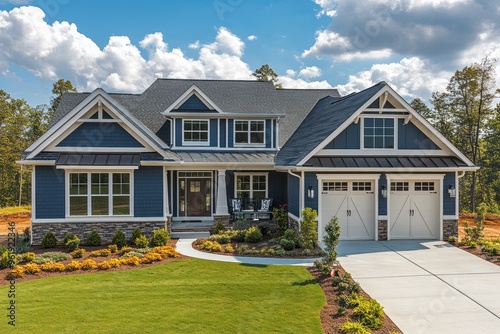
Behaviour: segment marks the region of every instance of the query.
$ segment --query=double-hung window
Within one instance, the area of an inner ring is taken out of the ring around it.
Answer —
[[[371,149],[395,149],[395,118],[377,118],[365,117],[363,121],[364,123],[364,128],[363,138],[364,148]]]
[[[189,120],[185,119],[183,122],[183,143],[187,145],[205,145],[205,146],[209,144],[209,120]]]
[[[261,146],[265,144],[265,122],[262,120],[235,120],[235,145],[250,145]]]
[[[261,199],[267,197],[267,174],[236,174],[236,197],[240,198],[244,198]]]
[[[69,173],[69,216],[110,216],[131,215],[131,173],[123,173],[93,172],[91,173]]]

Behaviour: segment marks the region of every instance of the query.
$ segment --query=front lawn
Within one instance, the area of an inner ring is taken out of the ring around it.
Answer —
[[[16,327],[7,326],[7,316],[0,324],[0,332],[5,333],[15,330],[21,333],[186,333],[321,333],[320,310],[325,304],[325,297],[321,289],[305,268],[284,266],[258,266],[191,259],[186,259],[134,270],[53,277],[16,283]],[[8,307],[7,286],[1,286],[2,308]]]

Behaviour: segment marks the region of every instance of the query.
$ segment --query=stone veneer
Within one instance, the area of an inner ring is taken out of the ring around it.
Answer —
[[[171,219],[169,216],[166,221],[150,222],[97,222],[75,223],[32,223],[32,239],[34,245],[39,245],[47,232],[52,231],[55,235],[59,243],[61,244],[67,232],[72,232],[84,243],[88,235],[92,230],[96,229],[100,236],[103,243],[110,243],[117,229],[120,229],[125,235],[128,242],[131,237],[134,228],[139,227],[146,236],[151,236],[153,230],[164,228],[168,231],[170,231]]]
[[[383,241],[387,240],[388,236],[388,221],[386,220],[378,220],[378,239],[379,241]]]
[[[450,236],[454,236],[458,238],[458,220],[454,219],[450,220],[443,220],[443,241],[447,241]]]
[[[217,223],[221,223],[225,225],[225,226],[229,226],[230,217],[232,217],[229,215],[215,215],[213,216],[214,224],[215,226]]]

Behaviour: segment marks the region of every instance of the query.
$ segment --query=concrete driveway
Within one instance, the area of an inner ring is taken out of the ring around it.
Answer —
[[[379,301],[389,316],[404,333],[500,333],[500,267],[477,257],[441,241],[341,241],[338,247],[340,264],[345,268],[369,295]]]

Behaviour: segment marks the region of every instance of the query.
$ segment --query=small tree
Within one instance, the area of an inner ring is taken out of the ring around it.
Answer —
[[[337,217],[333,216],[325,228],[325,235],[323,239],[325,246],[325,250],[326,254],[321,261],[315,261],[316,266],[323,274],[327,274],[331,272],[333,266],[337,261],[337,253],[336,248],[338,245],[341,232],[341,228]]]
[[[126,246],[126,238],[124,233],[120,230],[116,230],[112,240],[112,243],[117,246],[118,249],[120,249],[125,246]]]
[[[274,208],[273,211],[273,220],[276,227],[276,231],[277,237],[283,236],[283,235],[288,228],[288,213],[286,208],[286,204],[281,204],[278,208]]]
[[[310,249],[314,249],[317,245],[318,238],[317,225],[316,218],[317,220],[317,211],[310,208],[305,208],[301,214],[301,229],[299,235],[299,243],[302,248]]]

